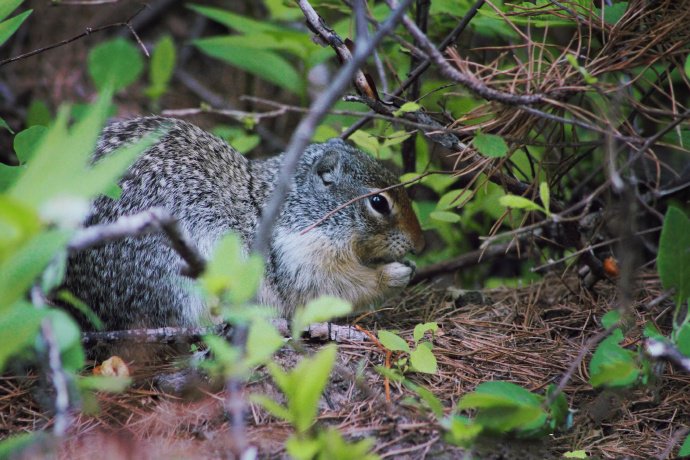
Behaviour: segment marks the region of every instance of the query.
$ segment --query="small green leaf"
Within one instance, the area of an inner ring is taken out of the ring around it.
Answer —
[[[304,79],[289,61],[273,51],[238,45],[235,36],[227,36],[223,37],[214,37],[194,40],[193,44],[201,51],[210,56],[221,60],[298,95],[304,93]]]
[[[604,8],[604,12],[603,17],[604,17],[604,21],[608,24],[614,25],[620,20],[627,9],[628,5],[628,1],[625,2],[615,3]]]
[[[611,310],[604,315],[601,320],[603,326],[607,329],[620,322],[621,320],[621,313],[617,310]]]
[[[576,459],[587,459],[588,457],[586,451],[582,450],[579,450],[575,451],[570,451],[566,452],[563,454],[563,458]]]
[[[378,338],[382,345],[391,351],[400,351],[410,353],[410,348],[407,342],[402,338],[396,334],[389,331],[383,330],[378,330]]]
[[[0,4],[0,21],[5,19],[11,13],[20,5],[23,3],[23,0],[3,0]]]
[[[109,87],[116,92],[125,88],[137,80],[142,72],[144,67],[140,52],[136,46],[123,38],[120,37],[101,43],[93,48],[88,55],[88,71],[95,85],[99,91]]]
[[[419,342],[427,331],[431,331],[433,333],[437,331],[439,327],[436,322],[429,322],[425,323],[417,324],[414,329],[413,335],[415,342]]]
[[[8,130],[11,134],[16,134],[4,119],[0,117],[0,128]]]
[[[120,393],[126,390],[132,384],[132,379],[128,377],[102,376],[95,375],[93,376],[81,376],[77,381],[79,388],[83,390],[100,391],[111,393]]]
[[[3,371],[6,363],[9,358],[26,349],[34,342],[42,320],[46,312],[43,310],[39,310],[27,302],[21,301],[4,310],[0,316],[0,336],[5,337],[0,343],[0,371]]]
[[[474,147],[482,154],[491,158],[496,158],[505,157],[508,152],[508,147],[504,139],[497,135],[480,133],[479,131],[474,138],[473,143]]]
[[[414,102],[406,102],[397,110],[393,112],[394,117],[399,117],[403,114],[405,113],[418,111],[421,107],[418,103]]]
[[[0,46],[2,46],[16,31],[22,24],[26,19],[32,12],[32,10],[28,10],[15,16],[0,23]]]
[[[657,266],[664,289],[676,289],[676,299],[683,301],[690,298],[690,230],[690,219],[678,208],[670,206],[666,213],[664,220],[659,243]]]
[[[678,455],[680,457],[686,457],[690,456],[690,433],[685,439],[679,450]]]
[[[274,416],[283,420],[290,422],[291,420],[291,416],[287,408],[282,406],[268,397],[263,395],[253,394],[249,396],[251,401],[258,404]]]
[[[151,58],[149,70],[149,78],[150,84],[146,91],[147,96],[155,100],[161,97],[167,91],[168,85],[173,73],[176,59],[176,52],[174,43],[170,35],[166,35],[159,40],[154,48]]]
[[[675,338],[675,342],[680,352],[683,353],[686,357],[690,357],[690,323],[685,323],[677,332]]]
[[[435,357],[428,347],[421,345],[410,353],[410,362],[415,371],[431,374],[435,374],[437,371],[437,361]]]
[[[443,222],[456,223],[461,221],[461,216],[453,212],[447,211],[432,211],[429,216],[433,219]]]
[[[285,339],[281,336],[272,324],[262,318],[255,318],[250,326],[248,334],[246,347],[247,353],[246,360],[248,366],[255,366],[263,363],[267,360],[285,343]]]
[[[453,190],[442,195],[438,202],[436,209],[440,211],[446,211],[452,209],[454,209],[463,204],[472,193],[472,190],[464,189],[460,190]]]
[[[350,140],[356,144],[359,148],[373,155],[377,155],[380,149],[380,145],[377,138],[369,133],[363,130],[359,130],[350,135]]]
[[[13,147],[18,158],[22,164],[27,163],[36,151],[43,137],[48,130],[49,129],[44,126],[35,125],[37,126],[32,126],[18,133],[14,138]]]
[[[303,359],[291,372],[292,387],[287,395],[289,410],[293,416],[294,426],[297,431],[302,433],[309,429],[314,422],[318,409],[318,402],[328,381],[336,356],[337,347],[329,345],[323,348],[312,357]]]
[[[539,190],[540,194],[540,198],[543,204],[544,209],[547,211],[551,210],[550,209],[550,193],[547,182],[542,182],[541,181]]]
[[[407,387],[418,395],[422,401],[424,401],[439,420],[443,417],[443,406],[441,402],[431,391],[424,387],[413,383],[409,381],[405,381],[404,383],[406,387]]]
[[[690,54],[685,58],[684,70],[687,77],[690,78]]]
[[[508,194],[499,198],[499,202],[502,206],[511,208],[516,209],[522,209],[526,211],[540,211],[545,212],[544,208],[543,208],[533,201],[521,196],[513,195]]]
[[[623,335],[620,329],[615,329],[612,334],[601,342],[595,351],[589,364],[590,382],[594,387],[625,387],[634,383],[639,375],[640,371],[634,360],[635,355],[632,351],[622,348],[618,343],[623,340]]]
[[[21,454],[24,449],[45,440],[50,435],[42,430],[37,432],[27,432],[10,436],[0,441],[0,458],[4,459],[21,458],[25,458],[27,457]]]
[[[483,430],[483,426],[470,420],[467,417],[455,415],[445,419],[441,424],[446,431],[444,438],[448,443],[464,447],[470,447],[478,436]]]
[[[45,102],[39,99],[33,99],[27,111],[26,120],[26,124],[28,127],[39,125],[48,127],[51,124],[53,117],[49,108]]]

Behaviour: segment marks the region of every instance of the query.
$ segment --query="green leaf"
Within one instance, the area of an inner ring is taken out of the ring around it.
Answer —
[[[425,373],[434,374],[437,372],[437,361],[431,350],[425,346],[420,345],[410,353],[410,362],[414,370]]]
[[[101,43],[93,48],[88,55],[88,71],[96,87],[100,91],[109,88],[116,92],[125,88],[137,80],[143,71],[143,60],[137,47],[123,38],[120,37]]]
[[[3,371],[6,363],[9,358],[31,346],[39,330],[41,322],[46,312],[43,310],[39,310],[27,302],[20,301],[8,308],[5,308],[0,315],[0,336],[5,337],[0,342],[0,372]]]
[[[607,329],[613,326],[621,321],[621,313],[617,310],[611,310],[604,315],[601,320],[603,326]]]
[[[250,400],[262,406],[266,410],[274,416],[283,420],[290,422],[292,419],[291,415],[287,408],[281,405],[264,395],[252,394],[250,396]]]
[[[543,208],[533,201],[524,197],[515,195],[508,194],[499,198],[499,202],[502,206],[511,208],[516,209],[522,209],[526,211],[540,211],[545,212],[544,208]]]
[[[16,134],[4,119],[0,117],[0,128],[8,130],[11,134]]]
[[[111,393],[120,393],[126,390],[133,382],[132,378],[127,377],[103,376],[93,375],[95,376],[80,376],[77,381],[78,386],[81,390],[100,391]]]
[[[440,211],[446,211],[450,209],[454,209],[463,204],[472,193],[472,190],[464,189],[460,190],[453,190],[442,195],[437,204],[436,209]]]
[[[255,318],[249,329],[246,347],[246,362],[248,366],[255,366],[265,362],[285,343],[285,339],[280,335],[274,326],[263,318]]]
[[[684,67],[684,71],[687,77],[690,78],[690,54],[686,57]]]
[[[547,182],[542,182],[541,181],[539,190],[540,194],[540,198],[542,202],[544,209],[548,212],[550,209],[550,193]]]
[[[14,435],[0,441],[0,459],[25,458],[25,456],[21,455],[22,451],[26,448],[45,439],[47,437],[47,433],[40,431],[36,432],[27,432]]]
[[[659,273],[664,289],[676,289],[676,298],[680,301],[687,300],[690,296],[690,230],[690,219],[678,208],[671,206],[666,212],[660,237],[657,264]]]
[[[23,3],[23,0],[3,0],[0,4],[0,21],[5,19],[13,11],[20,5]]]
[[[686,357],[690,357],[690,323],[685,323],[677,332],[675,338],[675,342],[680,352],[683,353]]]
[[[298,95],[304,92],[304,80],[291,63],[273,51],[263,49],[237,45],[237,39],[233,36],[227,37],[215,37],[195,40],[193,44],[204,53],[221,60]]]
[[[0,305],[0,313],[22,297],[28,290],[56,253],[66,244],[71,234],[62,230],[49,230],[38,234],[30,239],[20,248],[0,264]]]
[[[563,454],[563,458],[578,459],[587,459],[588,457],[586,451],[582,450],[579,450],[575,451],[570,451],[566,452]]]
[[[405,113],[418,111],[421,107],[418,103],[414,102],[406,102],[397,110],[393,112],[394,117],[399,117]]]
[[[269,32],[274,31],[282,31],[285,30],[266,21],[259,21],[218,8],[209,7],[193,4],[191,4],[187,7],[194,11],[241,33]]]
[[[405,386],[407,387],[418,395],[422,401],[424,401],[434,414],[439,421],[443,415],[443,406],[441,402],[431,391],[424,387],[413,383],[409,381],[404,381]]]
[[[26,19],[32,12],[32,10],[28,10],[15,16],[0,23],[0,46],[2,46],[16,31],[22,24]]]
[[[337,350],[335,346],[328,345],[323,348],[312,357],[303,359],[290,373],[289,377],[290,383],[286,396],[288,401],[288,409],[291,414],[294,428],[301,434],[309,429],[315,420],[318,409],[318,403],[329,378],[330,373],[335,360]]]
[[[14,138],[13,147],[18,158],[22,164],[27,163],[36,151],[43,137],[48,130],[45,126],[40,126],[32,126],[18,133]]]
[[[625,2],[615,3],[612,5],[605,7],[603,16],[606,23],[612,25],[617,23],[621,19],[628,7],[628,1]]]
[[[350,140],[356,144],[359,148],[373,155],[377,155],[380,149],[380,145],[378,141],[377,137],[367,132],[362,130],[358,130],[350,136]]]
[[[489,134],[478,132],[474,138],[473,143],[474,147],[482,154],[491,158],[496,158],[505,157],[508,152],[508,147],[503,138],[497,135]]]
[[[201,283],[207,292],[216,295],[221,296],[231,304],[238,305],[249,301],[255,294],[259,286],[263,272],[263,261],[256,255],[245,256],[241,239],[238,235],[231,233],[224,236],[216,247],[214,254],[201,278]]]
[[[49,126],[52,121],[52,114],[46,103],[44,101],[37,99],[33,99],[27,111],[26,120],[26,125],[30,127],[38,125],[45,126]]]
[[[18,201],[6,196],[0,196],[0,236],[0,263],[6,259],[39,231],[41,227],[40,219],[36,212],[31,208]]]
[[[448,443],[464,447],[470,447],[478,436],[483,430],[483,426],[470,420],[467,417],[455,415],[445,419],[441,424],[446,431],[444,438]]]
[[[303,307],[297,309],[293,317],[292,324],[292,331],[293,339],[299,338],[304,330],[311,324],[326,322],[339,317],[345,316],[352,311],[352,307],[351,303],[342,299],[331,296],[322,296],[318,298],[310,301]]]
[[[402,338],[398,335],[389,331],[383,330],[378,330],[378,338],[382,345],[386,348],[391,351],[400,351],[410,353],[410,348],[407,342]]]
[[[639,375],[640,371],[635,362],[634,353],[619,346],[618,343],[623,340],[623,335],[620,329],[615,329],[612,334],[601,342],[595,351],[589,364],[590,382],[594,387],[606,386],[607,387],[625,387],[634,383]]]
[[[496,381],[491,381],[480,384],[475,391],[464,396],[458,404],[458,408],[463,409],[473,408],[478,410],[476,420],[480,424],[493,430],[504,432],[519,429],[523,431],[529,431],[540,427],[545,423],[547,416],[541,406],[542,398],[513,383]]]
[[[427,331],[431,331],[433,333],[437,331],[439,327],[436,322],[429,322],[425,323],[417,324],[414,329],[413,335],[415,342],[419,342]]]
[[[678,455],[680,457],[686,457],[690,456],[690,433],[685,439],[679,450]]]
[[[151,58],[149,70],[149,78],[150,84],[146,91],[147,96],[155,100],[159,98],[166,92],[173,73],[176,59],[176,51],[174,43],[170,35],[166,35],[159,40],[154,48]]]
[[[461,216],[453,212],[447,211],[432,211],[429,216],[433,219],[438,221],[452,223],[456,223],[461,221]]]
[[[287,440],[285,443],[285,448],[291,459],[300,460],[311,460],[315,458],[322,446],[318,439],[307,438],[303,438],[292,435]]]

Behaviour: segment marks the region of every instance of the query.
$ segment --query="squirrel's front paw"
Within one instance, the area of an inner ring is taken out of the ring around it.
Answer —
[[[388,263],[380,267],[383,284],[386,288],[394,288],[392,289],[404,288],[410,281],[415,271],[415,265],[411,262],[405,261],[405,263],[397,262]]]

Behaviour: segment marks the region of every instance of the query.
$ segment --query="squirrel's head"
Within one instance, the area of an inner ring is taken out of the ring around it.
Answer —
[[[297,171],[293,191],[285,204],[287,212],[282,215],[290,221],[290,226],[301,231],[324,217],[327,213],[348,202],[355,200],[328,218],[311,231],[330,237],[342,248],[353,250],[363,265],[373,266],[403,260],[407,252],[418,253],[424,248],[424,240],[418,220],[414,213],[409,199],[403,187],[397,187],[383,191],[378,191],[399,183],[394,175],[368,155],[337,138],[328,142],[309,146],[303,156]],[[361,199],[356,199],[368,194],[372,195]]]

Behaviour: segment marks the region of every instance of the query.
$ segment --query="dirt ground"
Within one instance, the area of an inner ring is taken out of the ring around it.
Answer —
[[[559,458],[565,451],[584,450],[593,458],[665,458],[679,446],[678,431],[690,423],[690,415],[686,410],[690,396],[690,376],[679,374],[667,365],[659,365],[657,380],[647,387],[617,392],[594,390],[587,382],[590,351],[580,363],[564,390],[574,414],[573,428],[542,440],[486,439],[469,452],[445,443],[437,421],[415,401],[411,392],[392,383],[390,404],[384,398],[383,379],[372,367],[383,363],[385,357],[374,342],[340,343],[338,362],[323,400],[318,423],[335,426],[351,439],[371,437],[376,440],[374,451],[384,458],[535,458]],[[550,383],[557,383],[581,352],[587,339],[603,329],[598,322],[602,315],[617,305],[615,285],[600,281],[592,292],[582,288],[577,277],[548,276],[541,282],[524,288],[461,293],[437,289],[430,285],[418,286],[359,323],[370,331],[381,328],[398,330],[411,341],[414,324],[436,320],[442,328],[433,341],[439,368],[437,375],[409,374],[410,379],[429,388],[443,403],[449,414],[460,397],[481,383],[493,379],[513,382],[539,393]],[[98,394],[98,412],[75,415],[69,437],[59,448],[61,458],[224,458],[232,444],[223,391],[201,388],[192,399],[164,393],[153,385],[152,375],[170,369],[170,365],[142,366],[133,365],[137,383],[123,394]],[[6,375],[0,382],[0,436],[51,427],[51,418],[35,398],[36,379]],[[284,457],[283,442],[291,433],[290,427],[251,404],[247,415],[247,439],[258,448],[260,458]],[[657,277],[642,275],[633,308],[635,320],[625,345],[635,350],[644,323],[651,320],[663,331],[669,319],[669,306],[663,302],[649,309],[649,303],[661,294]],[[245,391],[278,396],[267,375],[258,370]],[[299,358],[287,347],[278,355],[287,368]],[[41,456],[36,450],[30,457]]]

